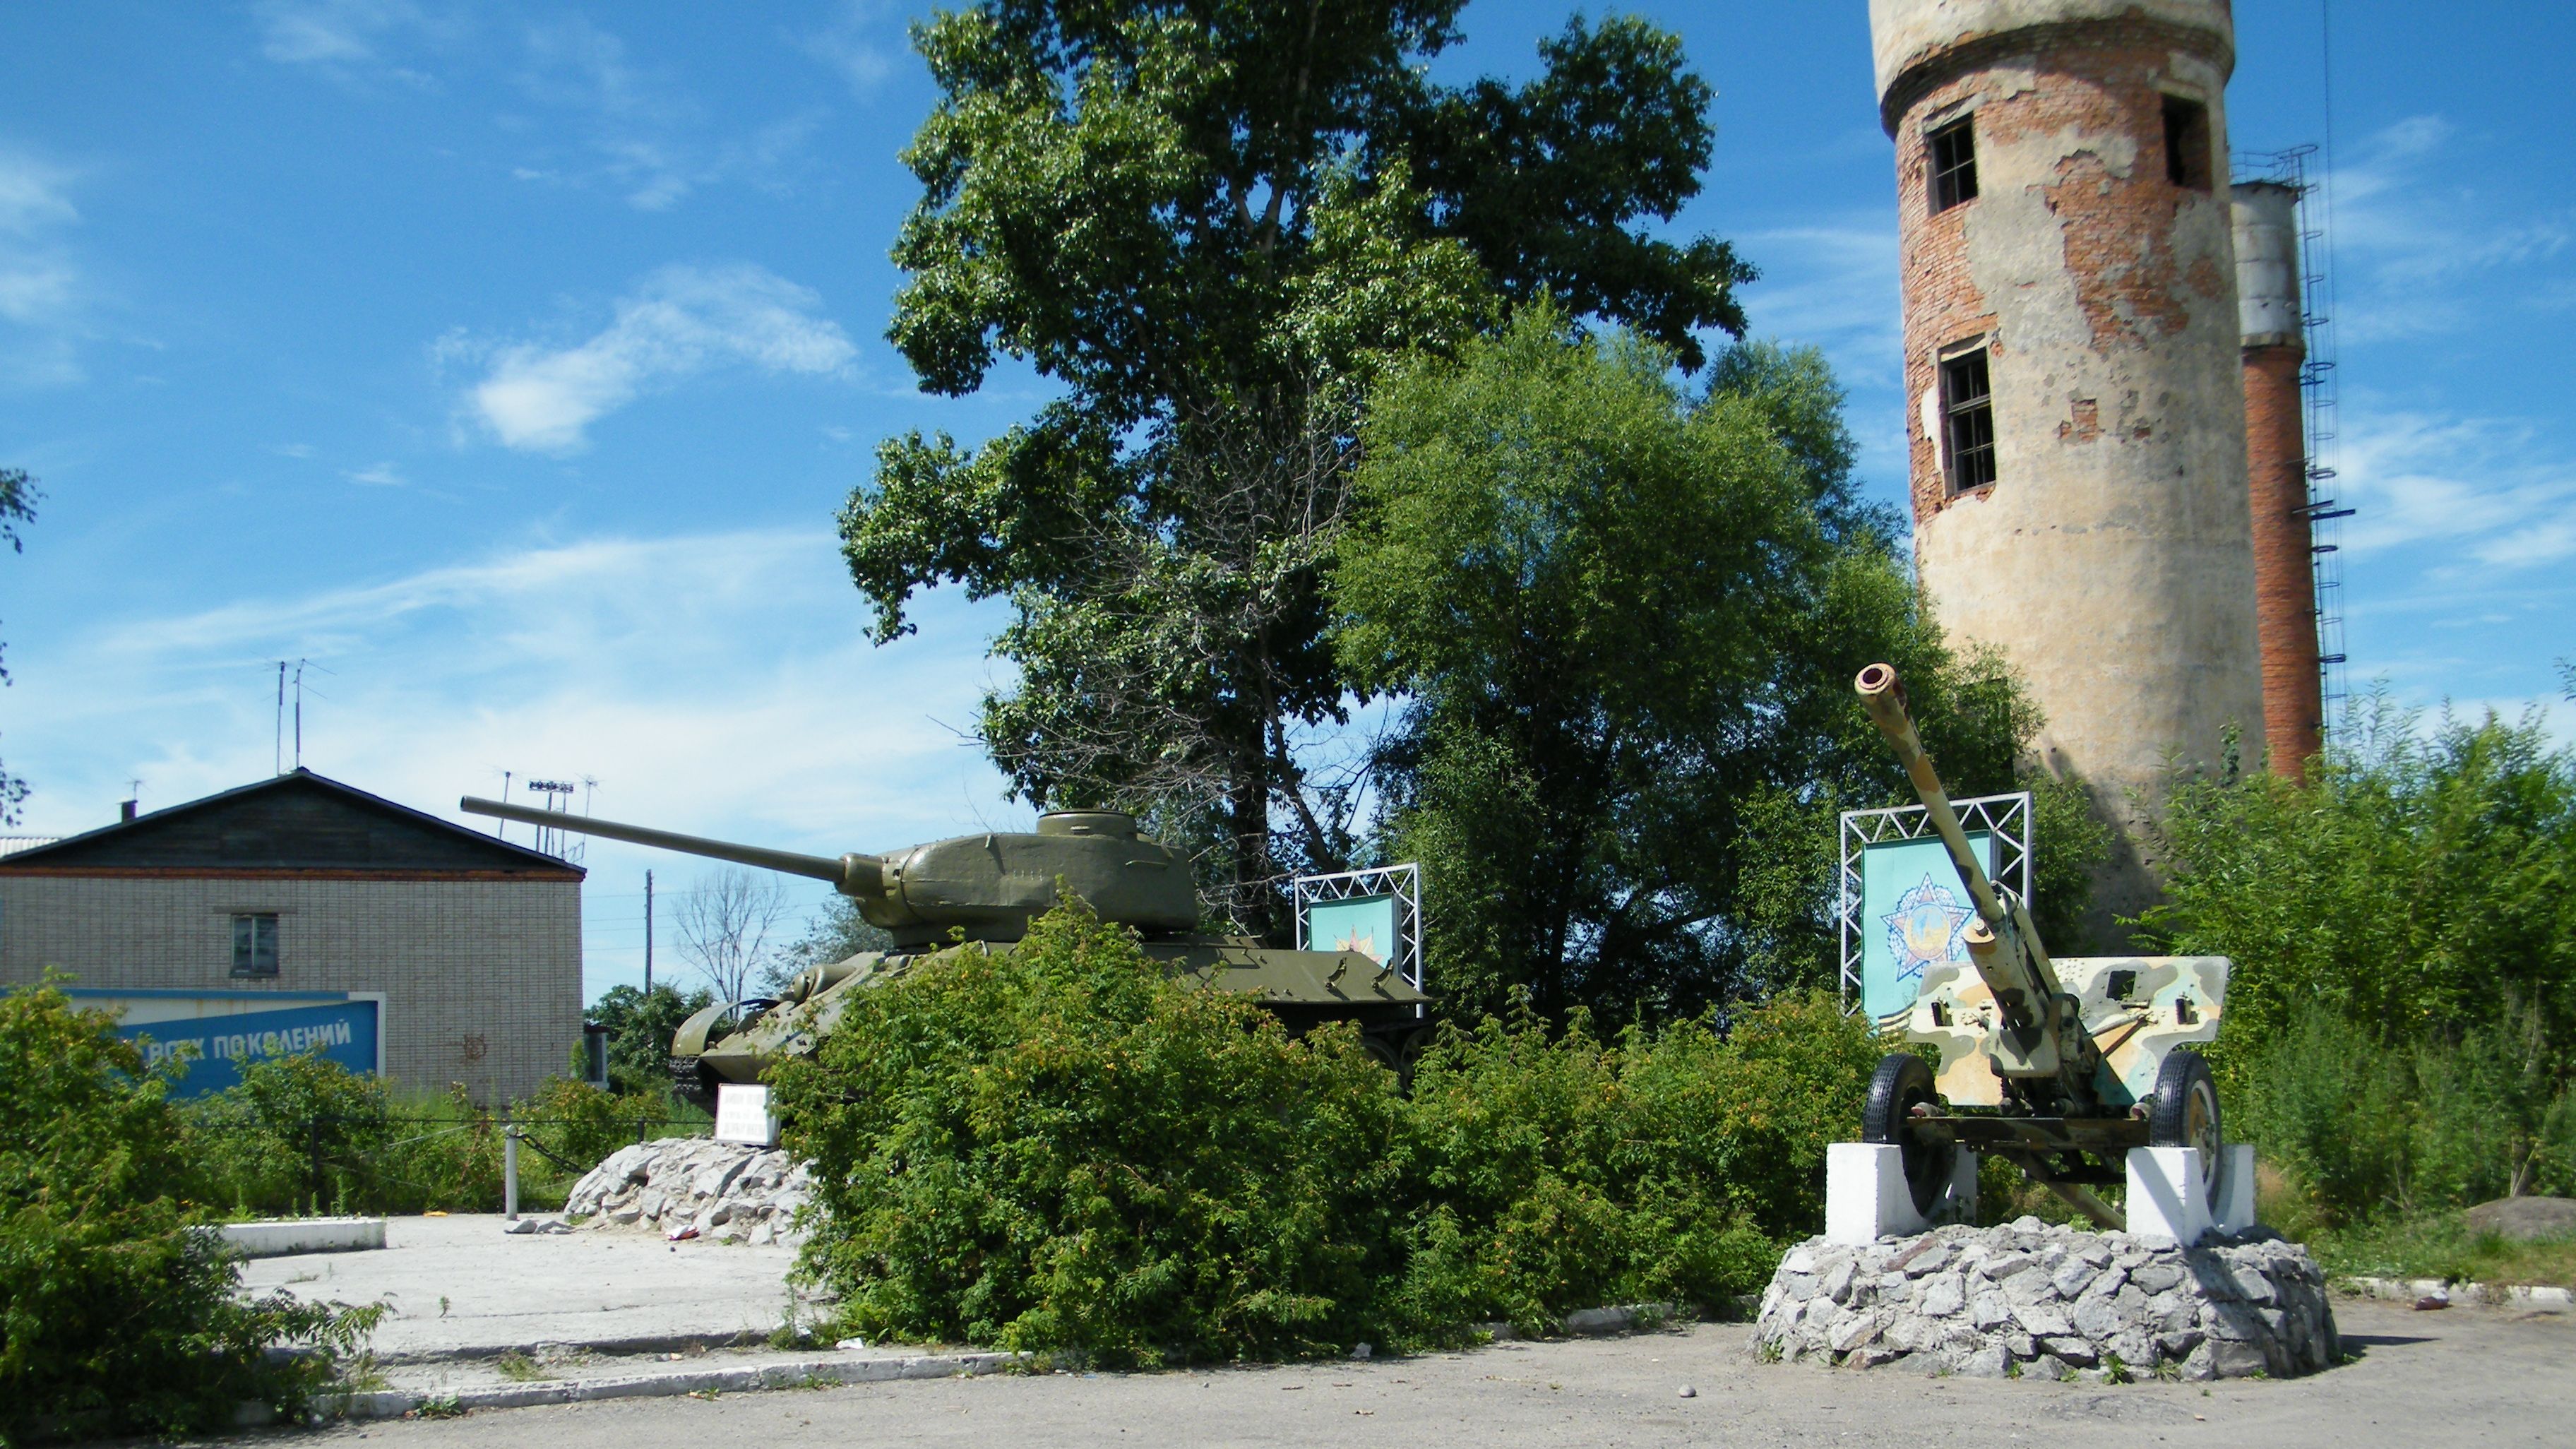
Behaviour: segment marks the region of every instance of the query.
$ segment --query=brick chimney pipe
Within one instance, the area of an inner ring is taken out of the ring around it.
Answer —
[[[2250,508],[2265,731],[2270,770],[2295,779],[2322,749],[2322,708],[2301,374],[2305,360],[2295,189],[2261,181],[2233,187],[2233,240],[2237,256]]]

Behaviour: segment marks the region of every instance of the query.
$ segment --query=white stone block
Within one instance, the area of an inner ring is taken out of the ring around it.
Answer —
[[[1951,1184],[1930,1215],[1916,1212],[1904,1173],[1901,1148],[1893,1144],[1841,1143],[1828,1145],[1827,1218],[1825,1237],[1832,1243],[1858,1246],[1887,1237],[1919,1234],[1936,1223],[1974,1219],[1978,1154],[1960,1150]]]
[[[2257,1221],[2255,1152],[2251,1144],[2229,1144],[2222,1148],[2225,1158],[2217,1189],[2217,1201],[2211,1204],[2212,1224],[2218,1232],[2229,1234],[2239,1234],[2255,1226]]]
[[[2127,1231],[2133,1235],[2169,1239],[2187,1248],[2199,1242],[2213,1224],[2202,1173],[2202,1152],[2193,1148],[2144,1147],[2131,1149],[2127,1157]]]

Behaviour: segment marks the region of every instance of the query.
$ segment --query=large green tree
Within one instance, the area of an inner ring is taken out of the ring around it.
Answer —
[[[1906,678],[1921,731],[1956,791],[2008,789],[2034,713],[1997,665],[1953,657],[1920,609],[1887,520],[1856,498],[1838,388],[1815,354],[1744,344],[1721,357],[1702,396],[1685,394],[1662,347],[1632,335],[1587,340],[1545,308],[1526,309],[1506,335],[1393,370],[1371,400],[1357,478],[1362,507],[1332,576],[1341,651],[1357,678],[1409,701],[1403,724],[1379,753],[1389,852],[1426,864],[1432,975],[1455,1009],[1491,1009],[1524,987],[1544,1012],[1584,1003],[1618,1017],[1672,1014],[1793,983],[1830,984],[1833,812],[1906,799],[1897,765],[1855,704],[1850,681],[1866,662],[1892,661]],[[2080,830],[2056,856],[2080,876]]]
[[[842,517],[847,560],[884,640],[906,633],[912,593],[943,580],[1016,607],[995,648],[1018,667],[1016,684],[987,701],[982,732],[1021,796],[1045,804],[1120,803],[1156,811],[1159,827],[1205,845],[1225,911],[1273,925],[1280,863],[1333,862],[1347,844],[1342,818],[1300,763],[1299,732],[1342,719],[1349,686],[1326,644],[1322,578],[1345,515],[1358,392],[1384,359],[1415,347],[1446,348],[1492,324],[1512,301],[1543,300],[1639,330],[1695,365],[1704,329],[1740,330],[1733,289],[1751,275],[1722,242],[1652,235],[1695,191],[1712,142],[1708,86],[1686,66],[1675,38],[1638,20],[1576,21],[1541,45],[1542,72],[1527,84],[1434,85],[1424,64],[1454,41],[1460,0],[1327,0],[1257,6],[1196,0],[986,0],[915,28],[942,96],[905,156],[925,189],[893,252],[908,275],[889,334],[930,392],[970,394],[1001,358],[1031,366],[1059,389],[1033,416],[976,449],[919,433],[889,440]]]

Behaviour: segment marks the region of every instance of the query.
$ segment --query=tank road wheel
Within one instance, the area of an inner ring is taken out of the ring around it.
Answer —
[[[2159,1069],[2149,1111],[2149,1145],[2155,1147],[2188,1147],[2202,1150],[2204,1186],[2211,1204],[2216,1205],[2224,1163],[2222,1124],[2214,1080],[2205,1059],[2197,1052],[2176,1050],[2167,1055]]]
[[[1897,1145],[1915,1211],[1928,1215],[1943,1195],[1954,1173],[1956,1144],[1915,1142],[1903,1129],[1918,1104],[1937,1110],[1939,1103],[1930,1066],[1921,1058],[1908,1053],[1893,1053],[1883,1057],[1870,1084],[1864,1109],[1862,1138],[1864,1142]]]

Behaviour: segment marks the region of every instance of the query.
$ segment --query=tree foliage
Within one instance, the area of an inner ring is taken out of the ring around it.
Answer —
[[[208,1216],[189,1196],[197,1176],[190,1140],[166,1093],[176,1062],[150,1069],[105,1014],[80,1010],[51,983],[0,995],[0,1277],[0,1441],[182,1431],[225,1427],[245,1399],[293,1413],[373,1327],[379,1310],[301,1304],[283,1294],[240,1296],[238,1264],[204,1228]],[[317,1351],[305,1357],[272,1357],[267,1350],[300,1345]]]
[[[2452,1037],[2524,1005],[2537,1011],[2544,1040],[2563,1060],[2576,1044],[2576,918],[2566,907],[2576,883],[2576,751],[2552,746],[2539,719],[2442,719],[2431,729],[2381,696],[2356,710],[2328,754],[2298,781],[2252,772],[2228,782],[2187,780],[2174,789],[2160,844],[2176,865],[2165,903],[2145,919],[2165,950],[2233,957],[2228,1003],[2229,1035],[2269,1039],[2284,1031],[2301,1002],[2322,1002],[2390,1044]]]
[[[1717,240],[1670,242],[1647,234],[1694,193],[1711,144],[1707,85],[1687,69],[1673,37],[1633,19],[1573,23],[1542,47],[1543,75],[1527,84],[1435,85],[1423,64],[1454,41],[1459,0],[1326,0],[1296,8],[1137,0],[1105,5],[987,0],[915,28],[942,97],[905,155],[924,191],[893,252],[908,275],[889,334],[930,392],[971,393],[1001,357],[1027,364],[1063,389],[1030,419],[976,449],[917,434],[889,440],[841,519],[852,577],[875,606],[880,641],[903,633],[912,592],[942,580],[1013,600],[1016,621],[996,642],[1020,679],[988,702],[982,730],[1020,795],[1042,803],[1146,806],[1175,834],[1210,846],[1224,910],[1264,924],[1273,907],[1273,809],[1288,810],[1290,859],[1333,861],[1340,843],[1297,755],[1296,730],[1341,719],[1347,686],[1322,640],[1325,551],[1344,514],[1354,396],[1381,359],[1415,346],[1445,347],[1489,324],[1506,300],[1543,298],[1644,330],[1694,362],[1701,328],[1740,329],[1733,288],[1751,273]]]
[[[1447,1034],[1420,1061],[1409,1097],[1344,1026],[1292,1039],[1251,998],[1166,978],[1124,931],[1098,923],[1076,902],[1045,914],[1017,947],[949,952],[855,998],[814,1056],[775,1071],[792,1150],[814,1162],[819,1216],[800,1268],[836,1294],[846,1331],[1075,1353],[1108,1366],[1344,1354],[1357,1341],[1395,1347],[1458,1343],[1495,1318],[1551,1330],[1568,1311],[1627,1301],[1721,1303],[1766,1281],[1783,1241],[1807,1235],[1821,1207],[1824,1144],[1850,1135],[1877,1051],[1865,1028],[1821,995],[1795,995],[1743,1013],[1723,1037],[1706,1019],[1601,1038],[1580,1018],[1556,1025],[1527,1012]]]
[[[2377,695],[2350,713],[2327,754],[2296,781],[2261,773],[2178,784],[2162,826],[2164,851],[2176,864],[2165,903],[2144,917],[2157,949],[2232,958],[2225,1030],[2213,1056],[2239,1120],[2328,1224],[2515,1193],[2576,1188],[2576,920],[2566,908],[2576,877],[2576,750],[2552,746],[2539,717],[2423,720]]]
[[[1959,794],[2007,788],[2037,715],[1995,660],[1954,658],[1920,608],[1885,519],[1856,499],[1837,386],[1814,354],[1746,344],[1721,357],[1703,395],[1685,396],[1662,350],[1627,333],[1598,343],[1535,307],[1500,337],[1393,370],[1371,399],[1357,484],[1362,507],[1332,576],[1341,651],[1355,678],[1408,700],[1403,726],[1379,753],[1391,855],[1425,862],[1433,977],[1455,1009],[1491,1011],[1523,985],[1547,1013],[1588,1002],[1617,1017],[1683,1015],[1761,988],[1829,982],[1834,811],[1906,799],[1899,768],[1852,698],[1852,676],[1874,659],[1899,667],[1926,742]],[[2079,861],[2088,842],[2080,827],[2059,845]]]
[[[612,1089],[620,1094],[643,1095],[664,1101],[671,1085],[669,1046],[681,1023],[713,1002],[713,994],[704,989],[683,992],[664,981],[647,992],[630,984],[611,987],[585,1010],[585,1022],[610,1029],[609,1072]]]

